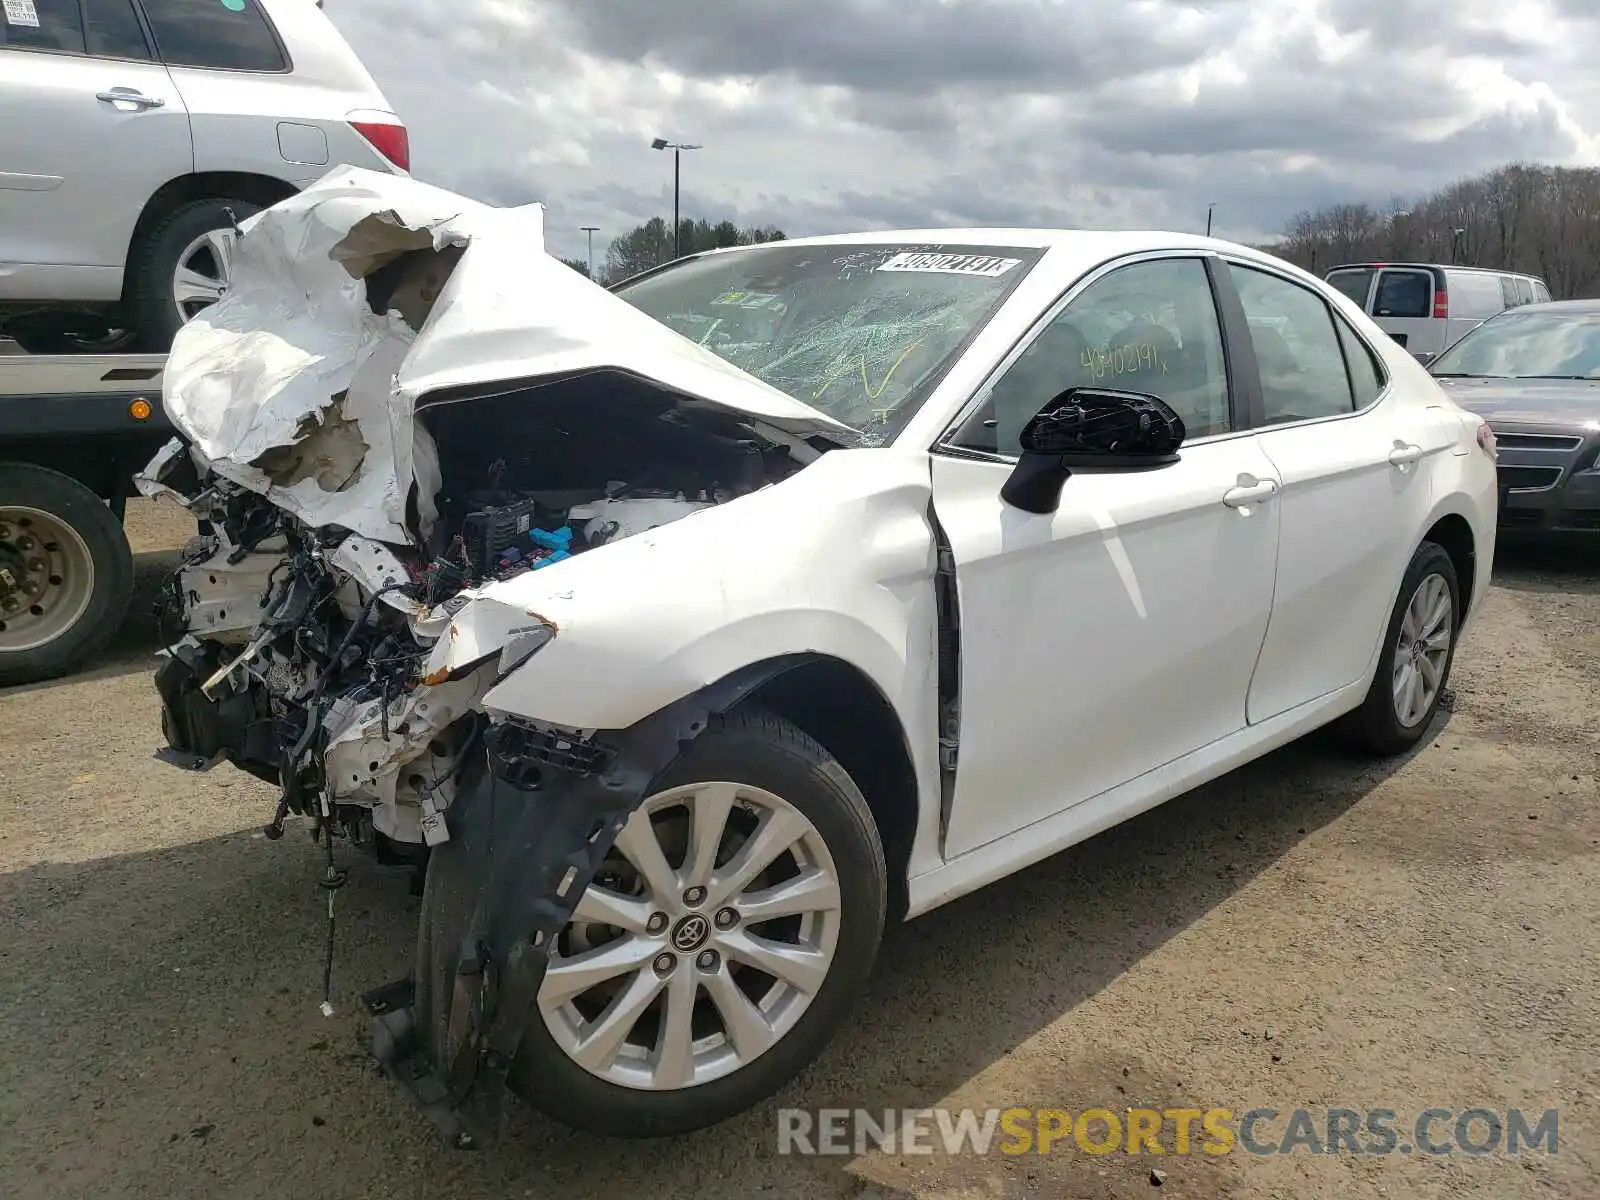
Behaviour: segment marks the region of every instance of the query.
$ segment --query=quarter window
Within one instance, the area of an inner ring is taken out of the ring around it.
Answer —
[[[1115,270],[1093,283],[1061,310],[991,386],[986,403],[955,439],[956,446],[1011,455],[1020,454],[1019,435],[1025,423],[1058,394],[1072,387],[1095,387],[1151,394],[1167,402],[1183,418],[1188,439],[1229,430],[1228,390],[1219,320],[1205,267],[1199,258],[1183,258],[1136,263]]]
[[[169,66],[209,68],[254,72],[282,72],[288,65],[271,27],[257,0],[142,0],[161,57]]]
[[[1386,383],[1386,374],[1376,355],[1354,332],[1347,323],[1335,316],[1335,327],[1348,366],[1355,409],[1359,410],[1374,402],[1378,397]]]
[[[0,46],[22,50],[60,51],[81,54],[85,52],[84,30],[77,0],[34,0],[30,3],[18,3],[14,1],[0,10]]]
[[[1260,270],[1229,264],[1244,309],[1259,370],[1266,424],[1308,420],[1351,412],[1355,407],[1345,356],[1326,301],[1304,287]]]

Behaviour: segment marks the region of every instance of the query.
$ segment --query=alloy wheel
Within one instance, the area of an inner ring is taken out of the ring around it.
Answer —
[[[181,321],[185,323],[225,296],[230,279],[236,234],[227,228],[209,231],[193,239],[178,256],[171,293]]]
[[[539,1012],[555,1044],[578,1066],[609,1083],[649,1092],[679,1090],[730,1075],[776,1045],[798,1022],[828,977],[841,926],[840,888],[834,861],[817,827],[787,800],[757,787],[724,781],[685,785],[653,795],[633,815],[559,940],[539,993]]]
[[[1453,606],[1449,584],[1441,575],[1434,572],[1421,580],[1404,610],[1392,660],[1392,691],[1395,715],[1401,726],[1414,729],[1430,712],[1441,688],[1454,634]]]

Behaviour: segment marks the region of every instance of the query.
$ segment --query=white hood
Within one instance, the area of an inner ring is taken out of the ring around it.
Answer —
[[[639,311],[544,252],[542,205],[496,209],[403,176],[340,167],[302,192],[245,221],[234,253],[229,293],[177,333],[164,373],[164,401],[169,417],[217,473],[262,494],[311,525],[336,525],[379,541],[409,543],[404,504],[413,479],[418,483],[422,525],[431,525],[438,476],[432,443],[413,417],[419,399],[445,388],[517,385],[594,370],[622,371],[644,378],[681,398],[745,417],[750,428],[771,435],[849,435],[848,427],[745,373]],[[409,251],[432,250],[411,268],[381,316],[367,302],[367,277]]]

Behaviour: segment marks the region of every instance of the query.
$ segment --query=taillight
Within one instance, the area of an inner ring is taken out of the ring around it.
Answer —
[[[409,171],[409,143],[407,128],[401,124],[358,121],[350,121],[351,126],[385,158],[403,171]]]
[[[1477,445],[1492,459],[1497,459],[1497,440],[1493,431],[1487,423],[1479,423],[1476,432]]]
[[[1433,299],[1433,317],[1440,319],[1448,317],[1448,303],[1446,291],[1442,288],[1435,291]]]

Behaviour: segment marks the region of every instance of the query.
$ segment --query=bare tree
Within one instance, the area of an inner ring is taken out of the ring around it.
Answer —
[[[1408,260],[1498,267],[1541,275],[1557,299],[1600,294],[1600,169],[1551,167],[1528,163],[1511,163],[1493,172],[1452,183],[1430,195],[1410,200],[1394,196],[1381,209],[1365,204],[1342,204],[1294,215],[1287,223],[1282,238],[1264,249],[1319,275],[1343,262]]]

